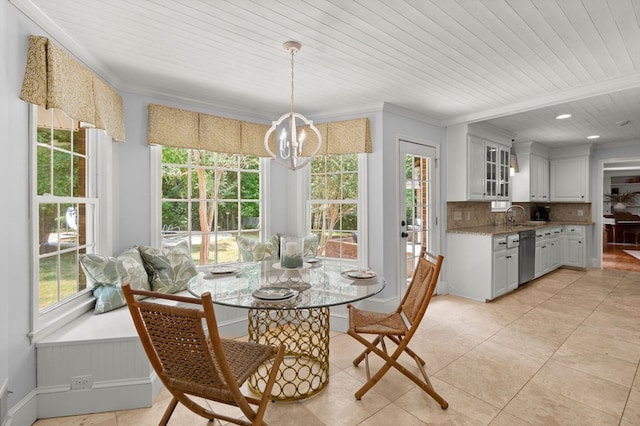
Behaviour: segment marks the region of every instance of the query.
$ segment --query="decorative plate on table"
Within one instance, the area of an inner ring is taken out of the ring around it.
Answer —
[[[347,278],[354,279],[369,279],[374,278],[376,277],[376,273],[370,270],[349,270],[341,273],[342,276]]]
[[[319,259],[314,257],[315,258],[305,258],[304,261],[311,264],[319,262]]]
[[[287,287],[277,287],[263,287],[258,289],[253,292],[253,297],[261,301],[274,302],[280,302],[288,300],[298,296],[298,291],[292,289]]]
[[[232,274],[238,272],[238,269],[235,267],[227,265],[219,265],[221,266],[217,266],[210,269],[209,272],[214,275],[227,274]]]

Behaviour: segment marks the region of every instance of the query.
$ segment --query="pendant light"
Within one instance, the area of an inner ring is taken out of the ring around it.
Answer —
[[[266,150],[276,162],[292,170],[297,170],[307,165],[320,150],[322,143],[322,137],[318,129],[314,126],[312,121],[308,119],[301,114],[294,112],[294,55],[299,52],[301,48],[301,43],[294,41],[288,41],[283,44],[284,49],[291,55],[291,96],[290,111],[281,116],[278,120],[272,122],[272,125],[266,133],[264,139],[264,145]],[[314,132],[317,139],[313,143],[315,142],[315,149],[309,154],[304,152],[309,140],[306,133],[308,131]],[[269,143],[270,135],[276,131],[276,143],[275,152],[272,151]],[[303,156],[304,153],[309,156]]]

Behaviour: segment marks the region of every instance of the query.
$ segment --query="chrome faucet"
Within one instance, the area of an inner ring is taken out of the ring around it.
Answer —
[[[506,211],[506,213],[505,213],[507,225],[515,225],[517,221],[516,220],[516,216],[517,216],[513,210],[514,207],[520,208],[522,210],[522,214],[523,222],[526,213],[524,207],[523,207],[519,205],[511,205]],[[508,214],[512,212],[511,216]]]

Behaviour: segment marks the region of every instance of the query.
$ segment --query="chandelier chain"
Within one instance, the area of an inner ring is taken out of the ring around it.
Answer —
[[[295,112],[294,111],[294,58],[295,52],[292,48],[290,52],[291,56],[291,113]]]

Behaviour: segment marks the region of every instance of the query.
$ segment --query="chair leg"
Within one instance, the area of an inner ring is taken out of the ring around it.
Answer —
[[[163,426],[167,425],[169,419],[173,413],[178,403],[178,399],[174,396],[172,396],[172,398],[168,406],[165,411],[161,420],[159,424]]]
[[[413,358],[423,366],[427,364],[426,363],[422,358],[409,348],[405,346],[404,351],[408,354]],[[388,336],[390,340],[397,344],[396,345],[400,346],[401,342],[401,340],[395,336]]]
[[[421,371],[426,380],[422,380],[411,372],[396,360],[407,347],[401,344],[391,356],[384,351],[380,350],[377,346],[373,346],[370,342],[355,333],[347,333],[349,334],[368,348],[369,352],[372,352],[381,357],[386,363],[355,393],[356,399],[360,400],[384,375],[391,367],[395,368],[421,388],[437,402],[439,403],[442,409],[448,409],[448,402],[437,393],[433,388],[421,364],[422,359],[417,356],[413,358]],[[381,340],[379,338],[373,341]]]
[[[371,350],[367,348],[357,357],[353,360],[353,364],[354,366],[358,366],[365,358],[371,351]],[[370,342],[371,345],[376,346],[380,342],[381,338],[379,334],[374,340]]]

